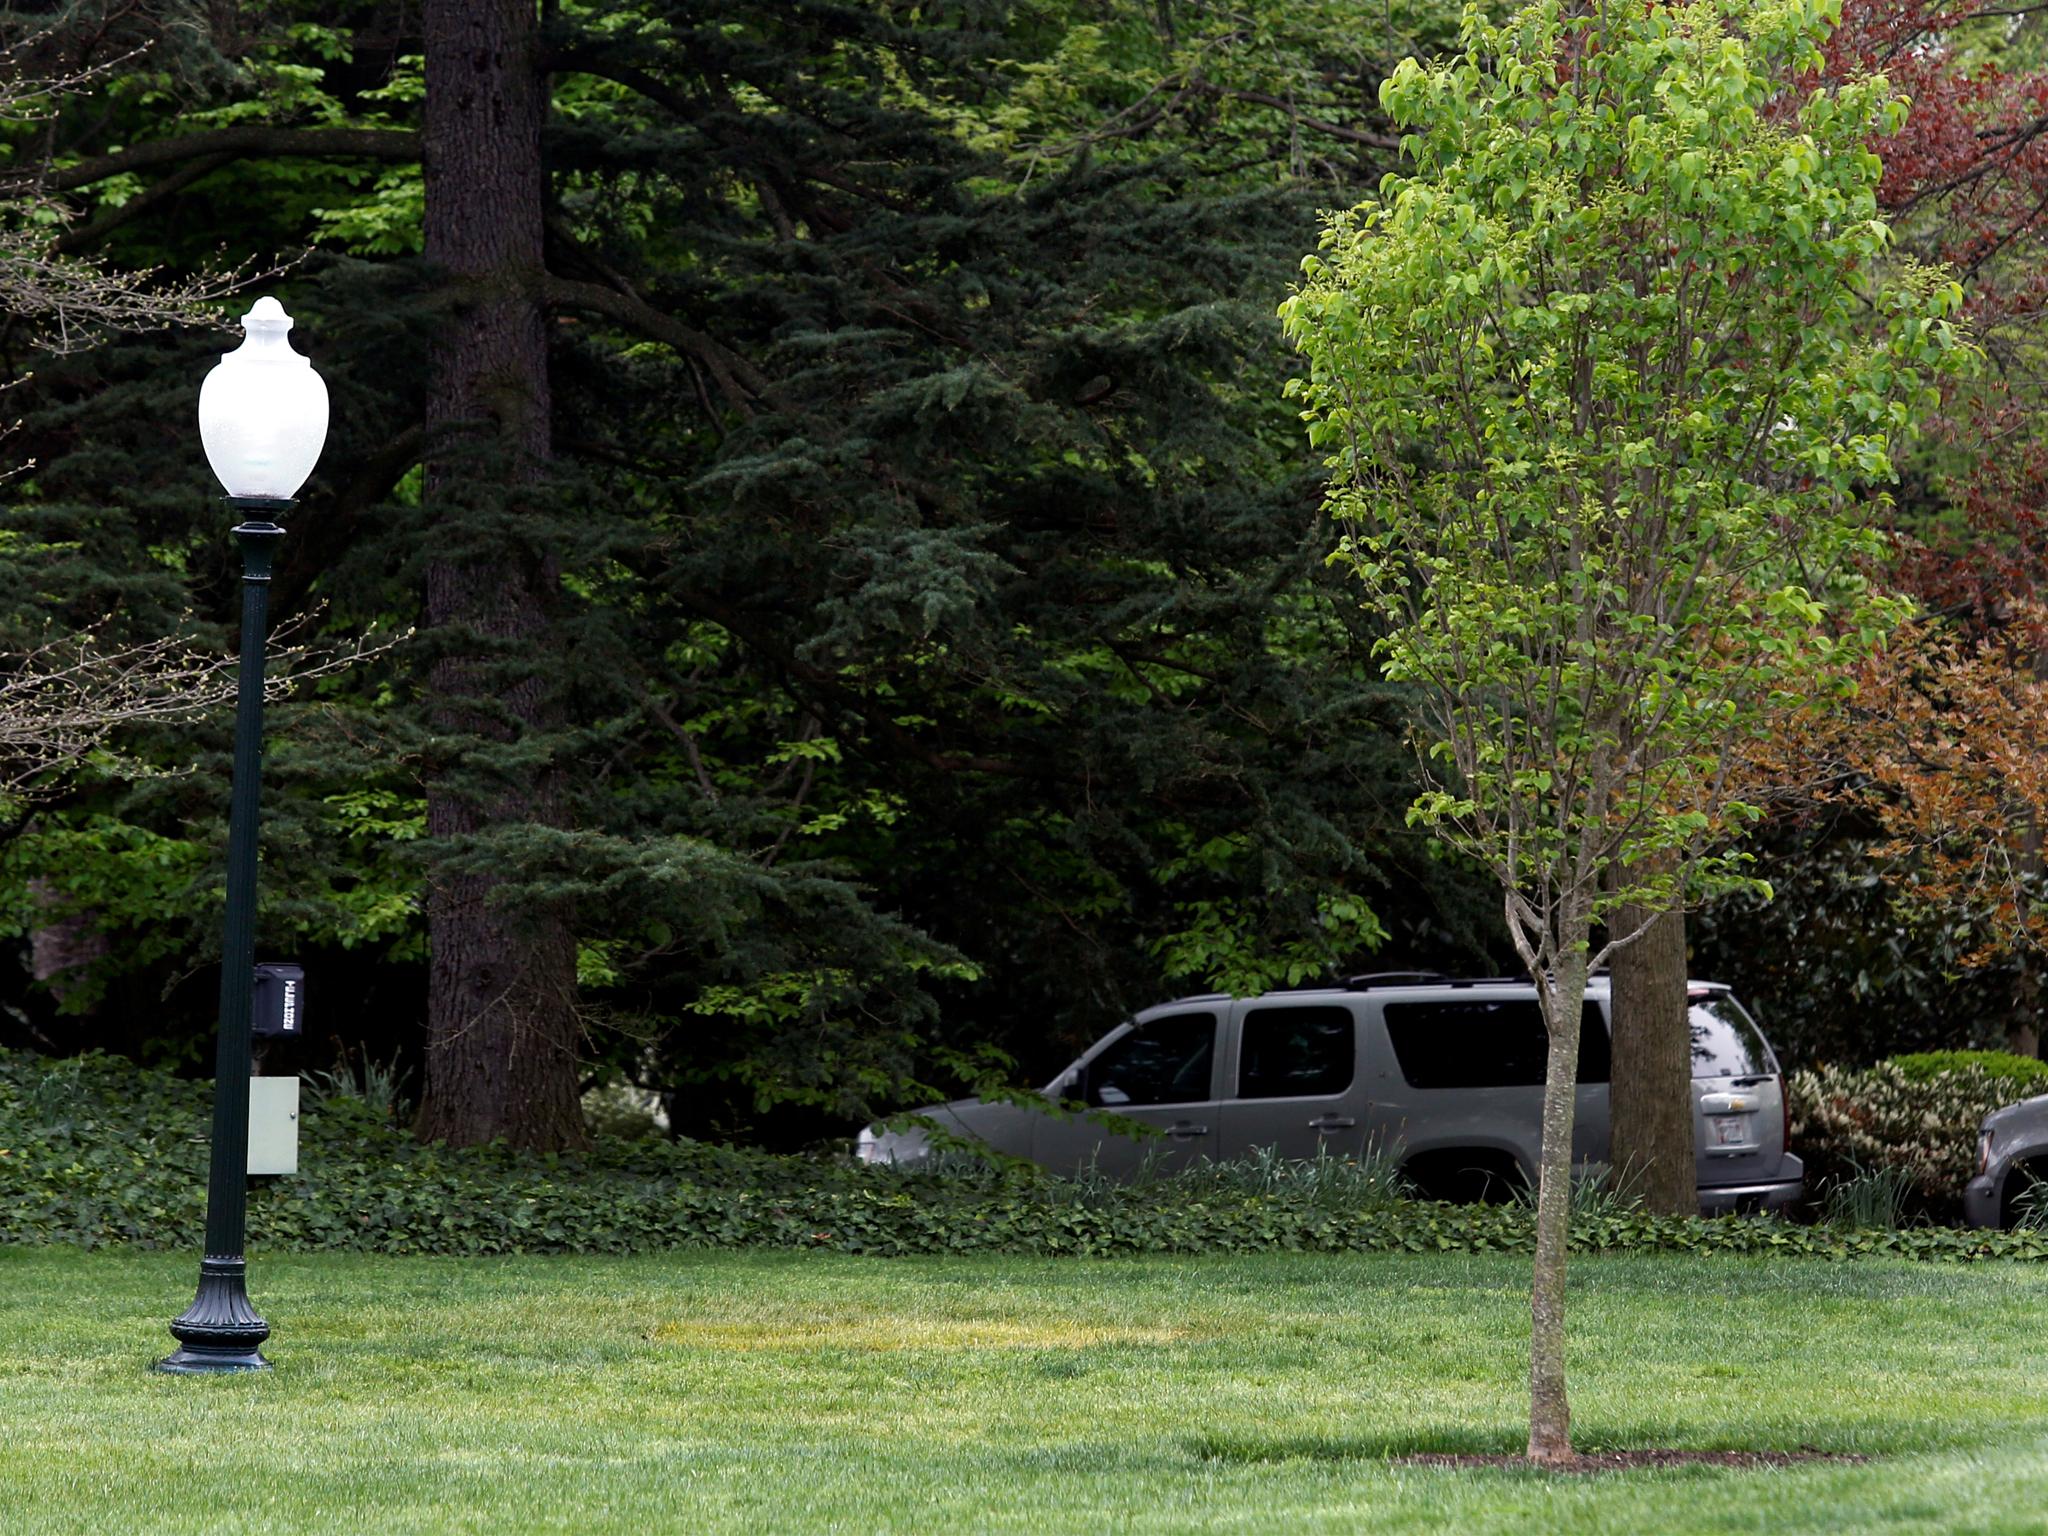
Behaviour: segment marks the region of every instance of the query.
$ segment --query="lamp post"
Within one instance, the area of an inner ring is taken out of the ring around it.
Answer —
[[[328,422],[326,388],[307,360],[287,344],[292,321],[275,298],[265,296],[242,319],[246,340],[207,375],[199,398],[199,425],[205,453],[239,520],[233,531],[243,558],[243,600],[228,851],[225,924],[205,1242],[196,1299],[169,1327],[180,1347],[154,1367],[168,1373],[196,1373],[268,1369],[260,1348],[270,1330],[246,1297],[244,1252],[251,1047],[251,1016],[267,599],[273,553],[285,530],[277,522],[319,458]]]

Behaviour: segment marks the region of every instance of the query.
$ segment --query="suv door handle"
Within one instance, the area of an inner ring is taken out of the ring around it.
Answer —
[[[1308,1122],[1308,1127],[1319,1131],[1354,1128],[1357,1124],[1356,1117],[1326,1114]]]
[[[1176,1123],[1165,1132],[1171,1139],[1191,1139],[1207,1135],[1209,1127],[1184,1120]]]

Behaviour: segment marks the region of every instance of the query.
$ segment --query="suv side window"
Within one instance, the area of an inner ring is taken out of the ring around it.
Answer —
[[[1415,1089],[1443,1089],[1543,1085],[1547,1066],[1548,1032],[1535,999],[1468,999],[1386,1003],[1384,1009],[1385,1024],[1403,1077]],[[1584,1007],[1577,1081],[1581,1084],[1607,1083],[1611,1071],[1610,1045],[1604,1012],[1590,999]]]
[[[1695,1079],[1722,1076],[1763,1076],[1777,1072],[1777,1063],[1756,1027],[1739,1005],[1727,994],[1695,993],[1689,997],[1689,1021],[1691,1037],[1692,1075]]]
[[[1211,1012],[1193,1012],[1163,1016],[1137,1025],[1090,1062],[1087,1069],[1087,1103],[1110,1108],[1205,1101],[1211,1097],[1211,1069],[1215,1051],[1217,1017]]]
[[[1357,1031],[1351,1010],[1342,1006],[1320,1006],[1254,1008],[1245,1015],[1241,1032],[1238,1097],[1250,1099],[1336,1095],[1349,1088],[1355,1076]]]

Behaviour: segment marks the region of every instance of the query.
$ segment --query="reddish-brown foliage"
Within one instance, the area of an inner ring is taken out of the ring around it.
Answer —
[[[1967,924],[1977,947],[1971,964],[2023,949],[2048,948],[2048,904],[2043,904],[2043,835],[2048,829],[2048,686],[2035,669],[2037,637],[2048,630],[2048,612],[2025,604],[2012,609],[1998,639],[1975,641],[1933,619],[1902,627],[1864,669],[1854,703],[1816,702],[1755,748],[1754,772],[1777,785],[1804,784],[1816,800],[1857,799],[1867,807],[1885,836],[1873,852],[1904,905]]]
[[[2017,20],[2003,0],[1850,0],[1826,53],[1826,72],[1837,79],[1881,71],[1912,100],[1905,129],[1874,145],[1886,162],[1880,198],[1903,250],[1950,266],[1965,289],[1965,315],[1989,362],[1982,382],[1953,395],[1935,429],[1931,472],[1902,495],[1897,581],[1936,617],[1902,631],[1868,669],[1854,709],[1820,709],[1779,738],[1770,766],[1788,783],[1829,783],[1866,801],[1887,836],[1879,857],[1902,901],[1970,925],[1981,958],[2048,946],[2048,911],[2041,908],[2042,834],[2048,823],[2048,519],[2048,427],[2042,371],[2048,363],[2048,69],[2006,70],[1987,44]]]
[[[1836,78],[1881,71],[1912,99],[1905,129],[1876,146],[1886,162],[1881,197],[1904,247],[1926,260],[1948,262],[1965,288],[1965,315],[1991,363],[1984,386],[1958,397],[1939,430],[1946,470],[1940,494],[1954,514],[1931,527],[1917,527],[1901,561],[1901,580],[1931,607],[1980,625],[1995,624],[2008,600],[2038,598],[2048,585],[2042,519],[2048,484],[2040,370],[2048,343],[2048,69],[2009,71],[1990,58],[1985,44],[2016,23],[2015,7],[1995,0],[1849,0],[1827,50],[1827,72]]]

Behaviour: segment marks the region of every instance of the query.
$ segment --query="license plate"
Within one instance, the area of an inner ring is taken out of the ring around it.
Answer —
[[[1738,1114],[1711,1118],[1716,1145],[1725,1147],[1746,1144],[1752,1139],[1749,1133],[1749,1116]]]

